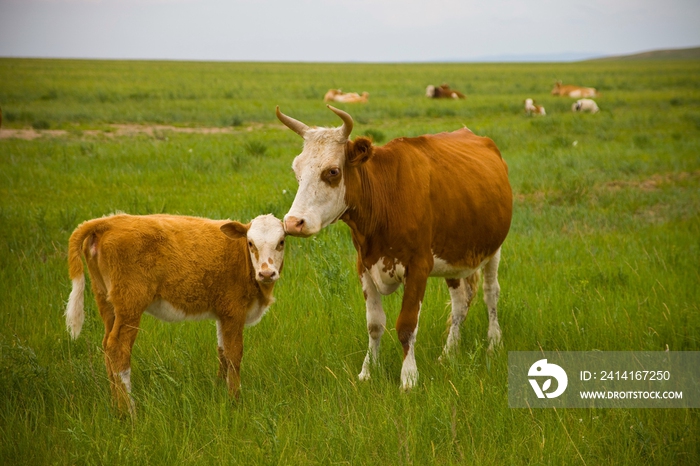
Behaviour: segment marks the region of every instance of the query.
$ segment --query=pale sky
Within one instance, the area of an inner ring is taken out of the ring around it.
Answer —
[[[362,61],[366,62],[471,61],[486,58],[555,60],[635,53],[649,50],[700,46],[700,0],[347,0],[0,0],[0,57],[33,57],[253,61]]]

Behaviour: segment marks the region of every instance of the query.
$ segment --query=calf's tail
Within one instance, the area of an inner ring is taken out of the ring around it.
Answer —
[[[85,316],[84,311],[84,297],[85,279],[82,257],[82,247],[85,240],[95,232],[97,226],[102,223],[102,219],[96,219],[85,222],[78,226],[69,239],[68,254],[68,260],[69,276],[72,281],[72,290],[70,294],[65,313],[66,323],[67,328],[73,339],[77,338],[81,331]]]

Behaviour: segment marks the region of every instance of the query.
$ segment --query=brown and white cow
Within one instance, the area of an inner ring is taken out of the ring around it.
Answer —
[[[441,98],[462,99],[466,98],[464,94],[460,92],[450,88],[448,84],[445,83],[439,86],[429,85],[426,88],[426,97],[433,98]]]
[[[582,112],[598,113],[600,110],[598,106],[594,100],[590,99],[580,99],[572,104],[572,110],[574,113],[579,112],[584,113]]]
[[[446,278],[452,302],[451,326],[443,354],[449,354],[458,344],[461,323],[465,318],[476,287],[480,268],[484,271],[484,297],[488,307],[490,350],[500,343],[501,333],[497,317],[499,287],[497,276],[501,247],[510,227],[512,211],[512,194],[505,163],[492,139],[476,136],[466,128],[449,133],[395,139],[384,146],[374,146],[368,138],[348,139],[354,123],[349,114],[329,106],[344,122],[339,128],[312,128],[277,111],[279,120],[304,138],[303,152],[295,158],[292,166],[299,184],[295,199],[283,222],[288,235],[308,237],[341,218],[351,229],[353,242],[358,254],[357,265],[365,297],[369,348],[358,378],[365,380],[370,377],[370,365],[377,360],[380,340],[387,323],[380,296],[391,294],[403,283],[404,295],[396,328],[404,353],[401,380],[402,389],[409,389],[416,384],[418,376],[414,351],[419,318],[428,276]]]
[[[529,98],[524,101],[524,105],[525,111],[527,115],[547,115],[544,107],[540,105],[537,105],[533,99]]]
[[[131,351],[139,330],[141,317],[144,312],[168,322],[209,319],[216,319],[220,368],[219,376],[226,380],[230,394],[237,397],[240,383],[240,367],[243,351],[243,328],[258,323],[273,301],[272,291],[283,267],[285,234],[281,221],[271,215],[259,216],[247,225],[232,221],[168,215],[135,216],[120,214],[87,221],[78,226],[70,237],[68,254],[69,274],[73,284],[65,315],[67,328],[74,339],[79,336],[84,320],[84,271],[81,256],[85,258],[92,283],[92,288],[105,329],[102,345],[113,398],[121,412],[135,414],[131,396]]]
[[[583,87],[572,85],[562,85],[562,81],[557,81],[555,85],[551,92],[552,95],[566,96],[574,98],[590,97],[594,97],[598,94],[595,88],[591,88]]]

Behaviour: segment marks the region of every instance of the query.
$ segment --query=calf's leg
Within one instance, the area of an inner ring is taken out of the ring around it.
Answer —
[[[218,377],[219,377],[225,380],[227,375],[228,367],[224,354],[224,342],[223,335],[221,327],[221,322],[217,318],[216,322],[217,334],[217,351],[219,363]]]
[[[113,395],[113,399],[116,400],[116,397],[114,393],[114,384],[116,383],[114,379],[110,361],[107,357],[107,346],[108,340],[114,326],[115,318],[114,308],[110,302],[106,300],[106,295],[96,290],[95,289],[94,293],[99,312],[103,323],[105,332],[102,343],[102,347],[104,355],[108,378],[110,382],[110,389]]]
[[[229,394],[235,398],[239,398],[240,382],[240,368],[243,352],[243,336],[244,320],[230,317],[220,317],[218,323],[217,329],[220,334],[220,340],[223,344],[223,348],[220,352],[220,375],[226,380],[228,388]]]
[[[125,316],[121,315],[119,308],[115,307],[115,317],[112,328],[108,335],[105,347],[105,360],[110,381],[112,395],[118,409],[122,413],[129,413],[133,418],[135,415],[135,408],[131,393],[131,367],[130,363],[132,348],[138,333],[141,313]]]

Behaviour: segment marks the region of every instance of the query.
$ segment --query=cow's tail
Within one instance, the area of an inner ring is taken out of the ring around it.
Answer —
[[[77,338],[81,331],[85,316],[84,311],[84,297],[85,281],[84,268],[82,258],[82,247],[86,239],[96,233],[100,226],[104,225],[103,219],[96,219],[87,221],[78,226],[69,239],[68,254],[68,262],[69,276],[72,281],[72,290],[70,294],[65,313],[66,323],[67,328],[73,339]]]

